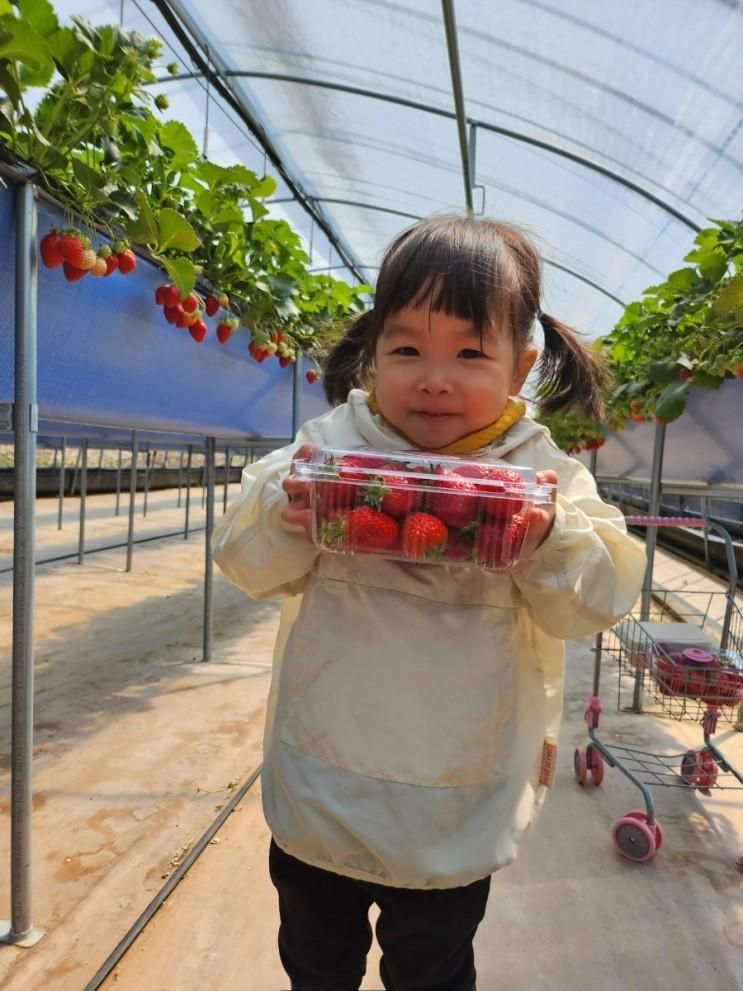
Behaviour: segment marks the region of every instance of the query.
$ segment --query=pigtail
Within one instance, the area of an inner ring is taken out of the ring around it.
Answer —
[[[372,313],[370,309],[352,322],[346,329],[344,335],[329,353],[324,363],[323,380],[326,397],[331,405],[336,406],[346,402],[350,389],[367,387],[371,365],[373,360],[374,338],[372,327]]]
[[[538,364],[540,412],[547,416],[570,407],[579,407],[589,418],[600,419],[603,413],[603,392],[608,386],[610,378],[603,358],[583,344],[575,331],[549,315],[540,312],[538,317],[544,336],[544,348]]]

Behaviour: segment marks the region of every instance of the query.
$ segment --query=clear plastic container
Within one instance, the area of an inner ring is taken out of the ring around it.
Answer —
[[[502,461],[474,462],[458,457],[419,452],[380,452],[367,449],[349,451],[317,448],[310,459],[294,463],[295,476],[310,483],[314,541],[323,551],[345,554],[371,554],[404,561],[474,566],[494,571],[506,570],[518,562],[528,529],[529,508],[551,502],[554,486],[537,483],[535,471]]]

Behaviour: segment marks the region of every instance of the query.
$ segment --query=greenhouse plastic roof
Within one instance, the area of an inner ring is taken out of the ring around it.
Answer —
[[[738,0],[673,0],[598,4],[591,0],[457,0],[455,6],[466,115],[477,123],[474,208],[523,225],[537,235],[547,262],[545,308],[593,336],[610,331],[625,304],[682,264],[697,228],[712,218],[738,217],[743,181],[743,74],[739,71],[743,10]],[[202,46],[241,104],[259,120],[290,176],[322,211],[349,255],[372,283],[385,245],[417,216],[464,207],[464,187],[442,6],[433,0],[271,0],[173,0],[167,5]],[[147,34],[159,33],[168,44],[162,63],[179,57],[187,77],[159,85],[171,97],[170,115],[182,119],[196,136],[206,133],[209,158],[222,163],[239,160],[261,171],[265,156],[242,122],[216,98],[205,129],[206,87],[160,12],[166,3],[124,0],[123,24]],[[279,184],[274,212],[287,217],[312,245],[313,264],[350,277],[308,216]],[[60,15],[81,14],[98,23],[118,20],[122,4],[57,0]]]

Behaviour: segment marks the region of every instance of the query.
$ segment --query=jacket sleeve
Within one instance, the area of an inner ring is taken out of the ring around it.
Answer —
[[[551,463],[539,466],[553,468],[558,473],[558,491],[555,523],[549,536],[524,565],[515,567],[512,576],[521,593],[533,622],[548,635],[564,640],[581,638],[606,629],[632,609],[641,590],[646,562],[644,547],[628,534],[622,513],[599,498],[593,477],[584,466],[574,459],[569,458],[549,443]]]
[[[318,552],[303,530],[287,529],[280,519],[281,512],[287,504],[287,497],[282,487],[282,480],[289,474],[293,454],[304,443],[322,444],[322,438],[311,422],[299,431],[293,444],[274,452],[243,470],[241,495],[229,508],[215,528],[212,538],[214,560],[229,579],[253,598],[273,598],[302,593],[307,576],[313,567]]]

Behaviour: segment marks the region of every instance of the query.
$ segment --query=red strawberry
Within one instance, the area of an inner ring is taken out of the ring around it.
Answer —
[[[162,295],[163,299],[163,305],[170,307],[175,307],[180,304],[181,296],[180,291],[176,285],[167,285],[162,287],[163,291]]]
[[[506,523],[492,524],[484,524],[479,527],[475,540],[473,550],[473,556],[475,560],[481,567],[492,569],[507,568],[516,562],[527,531],[527,523],[523,517],[517,515]]]
[[[84,250],[84,245],[80,237],[73,234],[65,234],[60,237],[58,244],[58,250],[64,260],[78,268],[81,257]]]
[[[441,520],[428,513],[419,512],[409,515],[403,523],[402,536],[403,555],[407,558],[413,560],[439,559],[445,550],[448,533],[447,527]]]
[[[40,252],[43,265],[50,269],[59,266],[65,260],[60,250],[60,243],[61,237],[58,231],[52,230],[41,239],[40,246]]]
[[[183,316],[185,312],[180,304],[176,306],[166,306],[164,309],[164,314],[167,322],[173,325],[177,325],[179,319]]]
[[[155,299],[156,305],[161,306],[166,306],[166,294],[169,287],[165,286],[158,286],[155,292]]]
[[[411,487],[411,482],[405,475],[385,474],[373,477],[370,483],[364,491],[364,501],[387,514],[396,518],[402,518],[416,508],[420,500],[420,493]]]
[[[197,296],[193,293],[189,293],[186,297],[182,304],[185,311],[189,313],[195,311],[199,304],[199,300]]]
[[[475,485],[460,475],[443,468],[437,468],[435,472],[437,479],[434,483],[428,499],[427,507],[431,514],[438,517],[449,526],[457,528],[462,527],[476,519],[478,514],[478,506],[477,489]]]
[[[127,249],[118,254],[119,270],[123,275],[127,275],[135,269],[137,264],[136,257],[131,250]]]
[[[203,320],[198,319],[188,328],[189,332],[193,339],[199,343],[202,343],[207,333],[207,327]]]
[[[317,380],[320,374],[316,370],[312,369],[307,371],[306,375],[306,379],[309,384],[314,384]]]
[[[386,515],[368,507],[360,507],[349,512],[345,518],[346,550],[353,552],[371,552],[383,550],[391,546],[396,540],[399,530],[399,525],[397,521]]]
[[[493,497],[481,500],[481,506],[485,515],[494,519],[507,519],[519,513],[523,507],[524,498],[523,494],[524,488],[523,480],[519,472],[505,468],[491,467],[481,482],[476,483],[478,488]]]
[[[377,551],[394,548],[399,538],[399,524],[394,520],[368,507],[361,507],[353,510],[337,510],[330,513],[321,524],[319,537],[321,545],[337,551],[349,553]]]
[[[105,276],[110,276],[113,272],[119,268],[119,261],[116,255],[111,254],[110,256],[105,259],[107,268],[106,269]]]
[[[318,487],[318,496],[325,516],[335,511],[349,508],[355,505],[357,498],[361,499],[364,490],[369,481],[369,473],[363,469],[376,469],[385,463],[384,459],[360,454],[343,456],[337,464],[330,458],[328,462],[329,475],[335,479],[322,482]]]
[[[64,275],[67,281],[72,282],[78,281],[87,274],[87,270],[79,269],[66,260],[63,264]]]
[[[207,295],[206,300],[205,307],[207,315],[211,317],[215,316],[220,307],[218,300],[212,295]]]
[[[216,328],[216,334],[218,341],[222,344],[226,343],[229,339],[232,333],[232,329],[231,326],[223,321],[221,321]]]
[[[743,380],[743,363],[738,367],[737,372],[737,376],[739,379]]]
[[[279,364],[281,368],[285,368],[291,363],[291,359],[287,356],[279,356]]]

